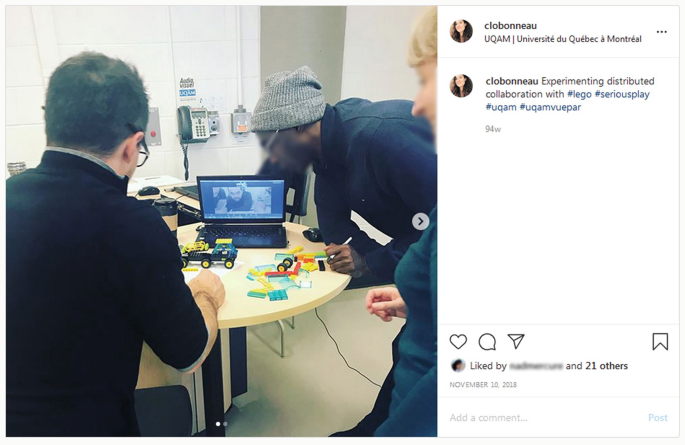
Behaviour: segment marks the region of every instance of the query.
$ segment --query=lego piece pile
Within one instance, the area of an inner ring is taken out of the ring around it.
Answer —
[[[325,262],[326,256],[325,252],[302,253],[303,247],[299,246],[284,253],[275,254],[274,260],[279,264],[260,265],[250,269],[246,279],[259,282],[263,287],[250,290],[246,296],[257,298],[264,298],[269,297],[270,301],[288,300],[288,290],[294,290],[312,287],[312,283],[309,279],[309,273],[316,271],[325,271]],[[281,287],[276,289],[275,285]]]

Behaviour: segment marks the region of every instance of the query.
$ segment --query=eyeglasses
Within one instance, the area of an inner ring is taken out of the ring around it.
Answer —
[[[149,157],[150,153],[145,140],[145,139],[144,135],[141,140],[140,145],[142,145],[143,149],[139,151],[140,155],[144,156],[143,160],[136,166],[138,167],[142,167],[145,163]],[[138,132],[143,132],[144,134],[144,131],[139,129],[131,123],[127,124],[128,127],[134,134]]]

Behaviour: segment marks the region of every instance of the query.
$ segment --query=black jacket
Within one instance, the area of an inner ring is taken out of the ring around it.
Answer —
[[[7,180],[7,434],[39,436],[67,435],[72,436],[134,435],[138,433],[133,400],[143,340],[167,364],[180,369],[190,366],[200,357],[206,345],[208,334],[202,315],[184,281],[177,242],[157,211],[149,204],[126,196],[127,181],[89,160],[70,154],[46,151],[40,166]]]
[[[327,105],[321,126],[323,160],[314,167],[316,173],[315,196],[319,223],[325,243],[342,244],[349,236],[353,237],[350,245],[366,257],[367,264],[373,273],[384,280],[392,280],[396,266],[411,244],[419,239],[421,232],[413,227],[412,218],[417,213],[429,214],[437,203],[437,159],[431,128],[424,119],[414,118],[411,114],[412,102],[399,100],[375,102],[354,98],[340,102],[334,106]],[[350,218],[353,210],[374,227],[393,239],[384,247],[367,235]]]

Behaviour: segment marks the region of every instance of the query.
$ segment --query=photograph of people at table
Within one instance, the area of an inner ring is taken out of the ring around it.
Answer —
[[[6,11],[6,110],[6,235],[7,243],[6,306],[7,436],[53,436],[408,437],[437,435],[436,356],[437,288],[437,152],[435,144],[437,43],[437,6],[56,6],[7,6]]]

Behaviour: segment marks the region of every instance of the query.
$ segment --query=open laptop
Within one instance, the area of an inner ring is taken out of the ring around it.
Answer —
[[[213,247],[217,238],[232,238],[235,246],[239,248],[282,248],[287,246],[286,230],[284,229],[286,193],[284,180],[266,176],[206,176],[197,178],[197,185],[201,216],[204,226],[198,234],[197,241],[205,241]]]

